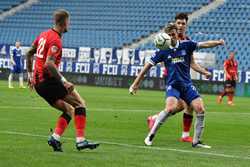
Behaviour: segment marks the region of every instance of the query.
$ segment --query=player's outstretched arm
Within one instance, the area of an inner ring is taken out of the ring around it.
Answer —
[[[221,40],[213,40],[200,42],[198,43],[198,47],[201,48],[210,48],[215,47],[220,45],[224,45],[225,43],[223,39],[219,39]]]
[[[28,51],[26,55],[27,63],[28,80],[28,88],[29,86],[32,90],[33,87],[32,80],[32,74],[33,60],[34,54],[35,54],[37,49],[35,45],[32,45],[30,49]]]
[[[206,78],[209,78],[213,75],[211,73],[204,68],[200,66],[200,65],[195,62],[194,57],[192,54],[191,59],[191,68],[195,71],[201,74],[206,76]]]
[[[140,84],[144,77],[144,76],[150,69],[153,65],[149,63],[146,63],[143,68],[138,75],[131,86],[130,85],[129,92],[129,93],[133,95],[137,93],[136,92],[138,89]]]

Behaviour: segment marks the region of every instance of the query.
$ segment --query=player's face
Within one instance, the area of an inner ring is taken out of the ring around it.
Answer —
[[[171,30],[168,34],[171,38],[171,45],[174,46],[176,45],[178,36],[177,34],[177,30],[175,29]]]
[[[177,27],[177,33],[180,34],[185,34],[187,25],[187,23],[185,19],[177,19],[175,23]]]
[[[230,59],[234,59],[234,52],[231,52],[229,57]]]
[[[20,42],[16,42],[15,45],[18,49],[20,46]]]
[[[68,19],[65,20],[65,25],[64,30],[63,34],[64,33],[68,32],[70,21],[69,17]]]

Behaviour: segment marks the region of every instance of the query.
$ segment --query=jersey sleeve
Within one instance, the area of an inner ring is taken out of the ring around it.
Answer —
[[[159,50],[155,51],[155,52],[151,57],[148,62],[153,65],[157,65],[155,64],[159,63],[163,61],[162,51],[160,50]]]
[[[48,51],[47,56],[52,56],[56,58],[60,55],[62,50],[61,45],[59,41],[54,41],[50,43],[48,47]]]
[[[188,50],[191,52],[196,51],[194,50],[198,49],[198,43],[196,41],[190,40],[188,42]]]

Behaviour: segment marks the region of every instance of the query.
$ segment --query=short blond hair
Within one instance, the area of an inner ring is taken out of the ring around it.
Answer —
[[[55,11],[54,10],[53,17],[55,25],[57,25],[61,26],[65,24],[65,22],[69,17],[70,16],[68,11],[64,9],[59,9]]]
[[[177,28],[175,24],[171,22],[172,23],[170,23],[164,28],[164,32],[167,33],[168,33],[175,29],[176,31],[177,29]]]

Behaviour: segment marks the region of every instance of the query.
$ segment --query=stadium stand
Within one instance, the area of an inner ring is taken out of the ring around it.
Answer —
[[[245,60],[249,60],[250,54],[250,39],[249,41],[250,33],[250,22],[249,18],[250,14],[250,0],[227,0],[223,5],[216,9],[211,11],[210,12],[195,20],[193,20],[189,26],[187,34],[195,41],[201,41],[205,40],[218,39],[223,38],[226,42],[226,47],[223,48],[219,47],[211,49],[203,50],[206,52],[216,53],[216,60],[215,69],[221,69],[223,68],[222,64],[229,54],[227,53],[230,51],[235,51],[239,64],[239,69],[245,71],[250,69],[250,63]],[[140,47],[144,49],[149,48],[153,49],[155,45],[151,42],[144,45]]]
[[[56,0],[52,1],[48,0],[44,0],[28,9],[20,12],[13,16],[8,18],[1,23],[0,34],[0,42],[11,43],[17,39],[21,39],[25,45],[29,45],[37,34],[51,25],[51,14],[55,9],[62,8],[69,10],[72,16],[72,24],[70,33],[66,34],[64,38],[64,46],[69,47],[77,47],[81,46],[96,47],[121,47],[125,43],[131,43],[135,39],[145,36],[154,31],[158,31],[160,27],[165,25],[168,21],[172,19],[177,11],[191,12],[199,8],[203,5],[208,3],[208,0],[202,0],[198,2],[194,0],[178,0],[174,1],[168,0],[159,0],[156,2],[153,0],[129,0],[125,1],[115,0],[84,0],[86,1],[76,0],[73,2],[65,0]]]
[[[17,6],[18,5],[23,2],[25,1],[23,0],[12,0],[10,1],[0,1],[0,13],[1,13],[10,9],[13,7]]]
[[[194,0],[156,0],[129,0],[125,1],[115,0],[83,0],[85,1],[77,0],[72,1],[62,0],[43,0],[29,8],[20,12],[0,22],[0,43],[12,44],[16,39],[20,39],[24,45],[30,45],[35,36],[40,32],[48,28],[51,24],[51,14],[55,9],[64,8],[70,11],[71,15],[71,31],[64,36],[64,47],[75,47],[84,46],[96,48],[105,47],[111,48],[116,47],[121,47],[125,44],[131,43],[141,37],[148,36],[151,32],[156,32],[174,17],[177,12],[186,12],[190,13],[209,3],[211,0],[202,0],[198,1]],[[212,11],[193,21],[189,26],[188,33],[191,38],[197,41],[212,39],[222,38],[226,40],[228,48],[237,52],[240,70],[249,70],[250,68],[248,61],[250,53],[250,43],[249,39],[250,33],[250,24],[249,20],[250,12],[250,0],[227,0],[222,6]],[[205,50],[217,54],[217,68],[221,68],[221,64],[228,54],[228,49],[214,48],[214,49]],[[1,11],[9,7],[21,2],[18,0],[4,2],[0,1]],[[153,43],[148,43],[141,48],[154,49]]]
[[[189,29],[188,34],[190,34],[191,38],[197,41],[212,39],[221,38],[225,39],[227,47],[223,48],[225,49],[217,48],[206,50],[206,52],[214,52],[217,56],[217,68],[221,68],[221,64],[223,64],[223,60],[228,56],[228,50],[236,51],[236,57],[239,63],[239,69],[244,71],[250,69],[250,64],[245,60],[249,60],[250,54],[250,39],[249,41],[250,33],[250,22],[249,18],[250,14],[250,0],[228,0],[220,7],[210,12],[198,19],[194,21],[189,25]]]

